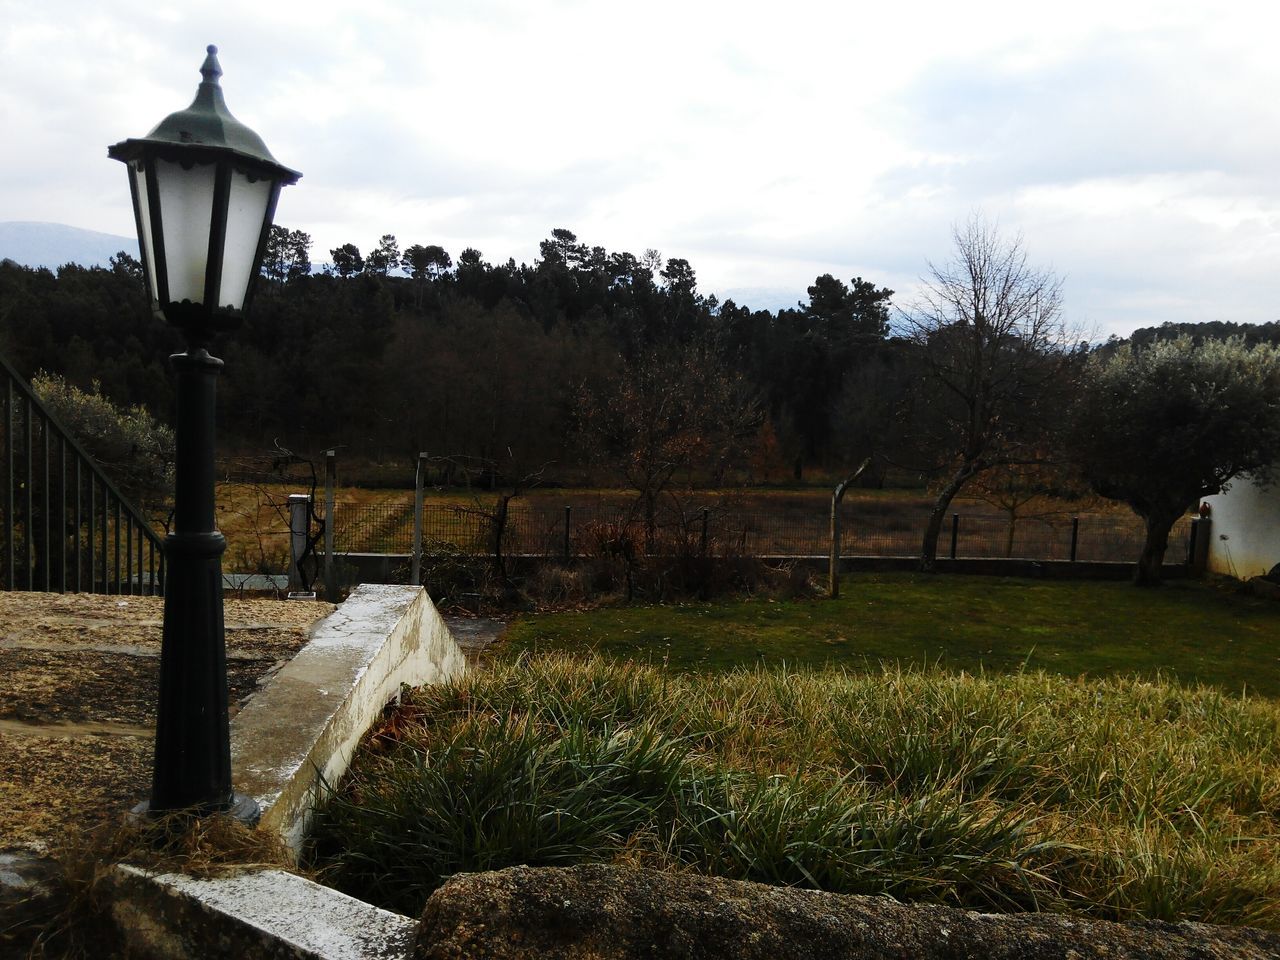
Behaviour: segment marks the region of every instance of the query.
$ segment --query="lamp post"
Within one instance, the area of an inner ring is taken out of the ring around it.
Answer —
[[[108,156],[127,165],[141,256],[155,313],[182,330],[187,350],[171,358],[177,377],[175,523],[165,542],[166,572],[164,620],[152,791],[148,808],[152,815],[187,809],[199,813],[226,812],[251,823],[258,818],[256,801],[232,793],[221,564],[226,541],[214,524],[215,383],[223,363],[207,350],[215,333],[238,327],[248,307],[253,280],[258,274],[281,186],[297,182],[301,174],[277,163],[259,137],[228,112],[218,80],[222,72],[212,44],[201,68],[202,79],[192,105],[167,117],[144,138],[125,140],[108,148]]]

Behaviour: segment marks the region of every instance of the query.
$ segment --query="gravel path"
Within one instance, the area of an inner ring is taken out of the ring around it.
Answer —
[[[164,603],[161,598],[0,592],[0,849],[22,846],[37,847],[74,825],[88,826],[127,809],[148,795]],[[306,642],[311,624],[333,609],[330,604],[227,598],[225,602],[229,691],[232,713]]]
[[[37,848],[75,823],[87,826],[128,809],[149,794],[163,611],[162,598],[0,592],[0,850],[22,846]],[[306,642],[312,625],[334,608],[329,603],[225,598],[229,696],[232,716]],[[482,651],[498,638],[506,623],[488,618],[448,616],[446,622],[471,664],[479,663]]]

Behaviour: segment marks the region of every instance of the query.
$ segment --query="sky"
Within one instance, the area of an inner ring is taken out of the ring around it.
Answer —
[[[275,222],[311,233],[317,263],[342,242],[368,250],[387,232],[401,242],[477,248],[489,262],[532,262],[552,228],[568,228],[588,245],[688,259],[704,292],[766,309],[795,304],[817,276],[862,277],[898,291],[894,302],[908,309],[931,267],[952,257],[952,228],[976,214],[1023,241],[1031,263],[1063,278],[1066,318],[1100,338],[1166,322],[1280,320],[1280,5],[1079,1],[1073,4],[900,2],[585,2],[242,2],[0,0],[0,109],[6,145],[0,152],[0,221],[50,221],[121,235],[134,233],[124,166],[106,158],[106,145],[146,132],[193,97],[206,44],[218,44],[227,106],[304,178],[283,192]]]

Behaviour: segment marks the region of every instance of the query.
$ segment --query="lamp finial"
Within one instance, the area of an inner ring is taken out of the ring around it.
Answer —
[[[216,45],[211,44],[206,47],[207,52],[207,56],[201,68],[201,74],[205,83],[218,84],[218,79],[223,72],[218,61],[217,56],[218,51]]]

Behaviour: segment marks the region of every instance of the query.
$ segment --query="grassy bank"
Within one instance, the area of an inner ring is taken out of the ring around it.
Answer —
[[[864,575],[846,578],[841,599],[775,602],[761,600],[645,607],[622,607],[524,617],[509,627],[506,647],[510,652],[541,651],[595,652],[614,658],[664,664],[679,670],[721,670],[758,663],[876,669],[882,663],[994,672],[1040,669],[1069,676],[1166,675],[1190,682],[1213,684],[1231,692],[1251,691],[1280,698],[1280,604],[1193,582],[1170,583],[1160,590],[1139,590],[1126,583],[1068,582],[956,576]]]
[[[418,691],[366,742],[349,777],[317,817],[315,853],[334,885],[392,909],[416,916],[429,892],[453,871],[600,861],[627,862],[770,882],[1001,910],[1071,910],[1108,918],[1179,918],[1280,927],[1280,706],[1269,700],[1232,698],[1212,689],[1126,679],[1072,680],[1040,672],[980,677],[941,672],[736,670],[727,674],[680,673],[598,658],[585,661],[563,656],[501,661],[455,685]]]

